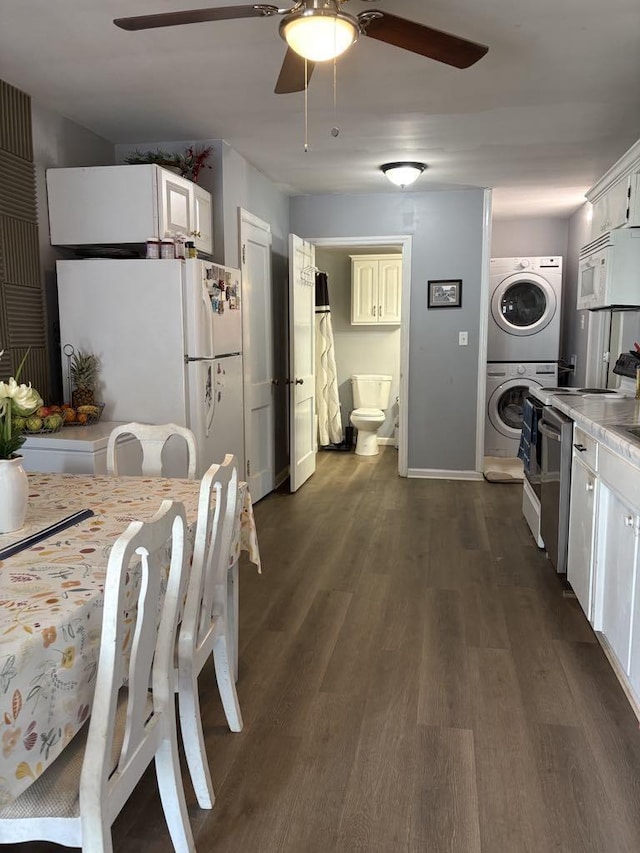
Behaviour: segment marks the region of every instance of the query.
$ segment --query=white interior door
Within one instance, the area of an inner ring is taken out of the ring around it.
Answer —
[[[241,259],[245,408],[245,475],[254,503],[274,489],[274,445],[273,362],[273,333],[271,284],[271,233],[269,224],[240,208],[240,255]]]
[[[290,431],[290,491],[295,492],[316,470],[315,385],[315,247],[298,236],[289,234],[289,343]]]

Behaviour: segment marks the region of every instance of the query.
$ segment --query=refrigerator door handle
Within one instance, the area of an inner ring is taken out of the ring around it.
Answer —
[[[193,362],[213,361],[217,359],[217,356],[192,357],[185,355],[184,360],[185,364]]]

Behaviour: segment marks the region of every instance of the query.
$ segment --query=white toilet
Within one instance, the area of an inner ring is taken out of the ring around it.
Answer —
[[[385,410],[388,406],[392,379],[391,375],[372,375],[358,374],[351,377],[354,408],[350,417],[350,422],[357,430],[357,439],[355,453],[358,455],[369,456],[378,455],[377,433],[385,420]]]

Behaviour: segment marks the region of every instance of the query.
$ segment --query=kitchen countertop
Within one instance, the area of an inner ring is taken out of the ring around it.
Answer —
[[[27,438],[23,446],[25,450],[44,448],[60,450],[98,450],[106,447],[110,433],[117,426],[121,425],[120,422],[100,421],[96,424],[84,426],[64,426],[57,432],[50,433],[26,434]]]
[[[581,397],[558,394],[553,396],[551,405],[569,417],[582,429],[600,443],[629,461],[640,469],[640,440],[636,440],[623,432],[611,428],[623,425],[640,425],[640,401],[630,397],[611,398]]]

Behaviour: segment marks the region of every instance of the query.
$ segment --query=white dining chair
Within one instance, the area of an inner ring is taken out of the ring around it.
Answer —
[[[174,849],[180,853],[195,851],[182,784],[178,753],[174,690],[174,660],[178,615],[185,593],[185,513],[182,504],[165,500],[154,517],[148,522],[132,522],[111,548],[106,577],[103,622],[93,706],[89,721],[44,773],[13,802],[0,808],[0,845],[32,840],[45,840],[68,846],[81,847],[85,853],[110,853],[112,849],[111,826],[148,766],[155,759],[156,775],[163,807]],[[171,546],[170,570],[163,601],[162,567],[166,563],[168,542]],[[130,657],[121,654],[126,631],[132,635]],[[131,583],[137,573],[136,560],[140,567],[140,584]],[[135,627],[127,623],[135,612]]]
[[[197,451],[195,437],[191,430],[172,423],[159,425],[131,422],[114,428],[110,433],[107,445],[107,473],[113,475],[118,476],[117,451],[117,443],[119,438],[124,435],[133,435],[139,442],[142,448],[142,476],[162,476],[163,472],[162,457],[163,448],[169,439],[174,436],[180,436],[185,440],[188,452],[188,479],[195,479],[197,468]]]
[[[242,730],[243,722],[235,685],[235,667],[229,640],[227,577],[232,558],[231,551],[235,526],[238,522],[238,478],[236,458],[228,453],[221,465],[211,465],[201,482],[193,559],[178,644],[178,700],[182,739],[194,790],[201,808],[213,808],[215,797],[205,747],[199,705],[198,676],[212,654],[219,693],[229,727],[234,733]]]

